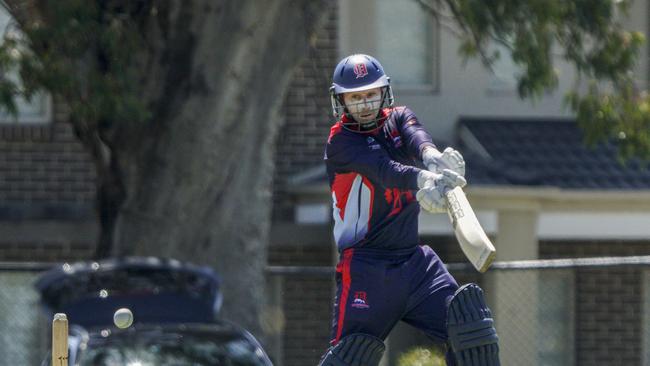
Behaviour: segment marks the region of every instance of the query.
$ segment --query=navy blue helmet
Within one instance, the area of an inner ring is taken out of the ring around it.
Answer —
[[[379,115],[379,111],[383,108],[393,106],[394,100],[390,83],[390,79],[385,73],[382,66],[377,59],[371,56],[363,54],[355,54],[344,58],[337,65],[334,71],[332,84],[330,88],[331,101],[333,114],[336,119],[340,118],[344,115],[348,116],[349,123],[344,123],[344,127],[352,127],[356,130],[362,129],[366,130],[370,128],[377,127],[377,120]],[[381,104],[376,111],[376,118],[370,122],[361,123],[354,120],[344,102],[342,95],[344,93],[365,91],[375,88],[381,88]]]

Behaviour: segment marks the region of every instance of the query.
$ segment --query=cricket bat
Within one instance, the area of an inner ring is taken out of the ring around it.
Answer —
[[[486,271],[496,257],[496,250],[484,231],[477,219],[475,214],[467,199],[465,194],[460,186],[446,192],[448,204],[448,214],[453,226],[454,232],[462,250],[467,258],[478,271],[482,273]]]
[[[66,314],[62,313],[56,313],[53,318],[52,327],[52,355],[51,366],[68,366],[68,320]]]

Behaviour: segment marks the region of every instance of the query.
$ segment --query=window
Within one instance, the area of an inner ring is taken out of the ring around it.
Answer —
[[[395,86],[400,87],[435,87],[435,76],[437,57],[434,46],[435,24],[435,19],[414,0],[378,0],[378,17],[380,21],[377,25],[377,56],[385,68]]]
[[[340,20],[339,36],[342,56],[354,53],[367,53],[379,59],[391,80],[392,85],[403,91],[413,90],[417,92],[438,90],[438,28],[434,17],[425,10],[415,0],[340,0],[339,16]]]
[[[51,99],[49,95],[45,93],[36,93],[29,102],[24,98],[16,98],[16,105],[19,113],[15,116],[0,108],[0,124],[15,123],[46,123],[51,121]],[[15,32],[15,27],[11,24],[12,20],[10,15],[4,8],[0,7],[0,28],[3,37],[8,32]],[[16,80],[18,76],[16,72],[8,77]]]

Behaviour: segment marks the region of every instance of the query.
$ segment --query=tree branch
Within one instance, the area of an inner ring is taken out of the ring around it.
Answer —
[[[439,24],[457,38],[462,38],[463,34],[456,29],[453,25],[448,23],[454,23],[454,18],[450,15],[442,12],[429,2],[424,0],[415,0],[421,7],[421,8],[434,17],[438,24]]]
[[[484,48],[482,44],[483,43],[480,35],[479,35],[469,26],[464,22],[459,10],[454,3],[453,0],[444,0],[447,5],[452,13],[454,18],[456,22],[466,34],[470,36],[473,41],[480,58],[483,64],[493,72],[491,59]]]

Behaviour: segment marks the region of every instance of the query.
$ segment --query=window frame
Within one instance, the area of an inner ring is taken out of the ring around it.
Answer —
[[[377,18],[379,3],[375,0],[340,0],[338,12],[339,26],[339,49],[343,56],[355,53],[366,53],[377,57],[381,63],[382,57],[378,53],[377,43],[379,42],[377,35],[373,30],[379,26]],[[429,71],[431,76],[431,82],[419,84],[390,84],[400,95],[431,95],[440,93],[440,25],[432,15],[430,19],[431,39],[430,49],[432,60]],[[386,70],[388,75],[391,76],[390,70]]]

